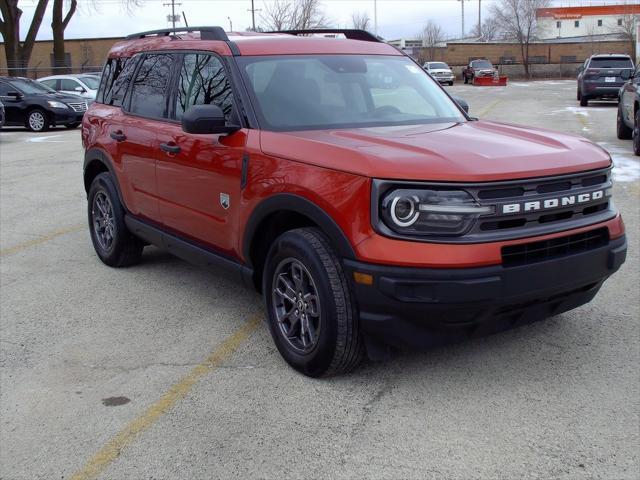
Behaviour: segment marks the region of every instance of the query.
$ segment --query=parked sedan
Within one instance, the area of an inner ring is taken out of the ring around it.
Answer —
[[[27,78],[17,77],[0,77],[0,99],[5,107],[5,125],[23,125],[30,130],[38,132],[45,131],[51,126],[62,125],[68,128],[76,128],[80,123],[87,108],[87,101],[78,95],[67,95],[58,93],[43,84]]]
[[[455,76],[453,72],[450,67],[446,63],[442,62],[426,62],[422,67],[437,80],[441,83],[446,83],[451,86],[454,84]]]
[[[98,76],[86,74],[80,74],[76,75],[58,75],[41,78],[37,80],[50,88],[61,93],[68,94],[77,94],[87,99],[91,102],[95,100],[100,81]]]
[[[627,81],[619,91],[619,100],[617,118],[617,137],[620,139],[633,139],[633,147],[635,155],[640,156],[640,93],[639,89],[640,85],[640,68],[637,66],[632,76],[629,70],[622,73],[622,78]]]
[[[592,56],[585,61],[584,65],[580,67],[577,82],[577,98],[581,106],[588,106],[589,100],[600,99],[617,99],[619,90],[624,83],[622,72],[629,72],[633,70],[634,66],[633,62],[630,56],[626,55],[612,54],[598,54]]]

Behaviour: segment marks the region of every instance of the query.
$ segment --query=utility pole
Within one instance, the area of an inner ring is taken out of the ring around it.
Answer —
[[[255,31],[256,31],[255,17],[255,13],[261,11],[261,9],[256,9],[254,3],[255,0],[251,0],[251,9],[248,9],[249,12],[250,10],[252,17],[252,30]]]
[[[377,7],[377,0],[374,0],[374,32],[377,37],[378,35],[378,26]]]
[[[171,0],[171,3],[163,3],[163,6],[171,6],[171,10],[172,10],[171,16],[172,28],[175,29],[176,27],[176,21],[178,21],[175,12],[175,6],[177,5],[179,6],[183,4],[179,3],[176,3],[175,0]]]
[[[233,26],[231,17],[228,16],[227,19],[228,17],[230,27],[229,31],[232,32],[233,30]]]
[[[461,2],[462,12],[462,38],[466,37],[465,36],[465,13],[464,4],[465,0],[459,0],[457,1]]]
[[[478,0],[478,32],[479,36],[482,36],[482,23],[481,8],[481,4],[482,0]]]

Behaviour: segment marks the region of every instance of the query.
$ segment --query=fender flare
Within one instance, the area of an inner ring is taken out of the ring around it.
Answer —
[[[110,157],[104,150],[97,148],[91,148],[85,151],[83,166],[83,183],[85,187],[85,191],[88,192],[90,185],[86,185],[85,178],[87,168],[92,162],[97,161],[105,166],[112,177],[116,188],[121,205],[126,208],[118,180],[118,178],[113,167],[112,159]]]
[[[303,215],[315,223],[329,238],[340,256],[344,258],[357,259],[351,244],[342,230],[329,214],[320,207],[307,198],[295,194],[279,193],[264,200],[254,208],[246,224],[242,242],[242,250],[245,261],[249,264],[251,263],[251,248],[256,232],[264,219],[272,214],[284,211],[290,211]]]

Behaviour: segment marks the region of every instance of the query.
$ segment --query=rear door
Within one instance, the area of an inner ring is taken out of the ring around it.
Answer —
[[[5,109],[5,124],[22,124],[25,120],[26,103],[24,99],[9,95],[10,92],[18,92],[17,89],[8,83],[0,81],[0,100],[3,104]]]
[[[228,123],[238,124],[232,88],[225,62],[218,55],[207,53],[184,53],[177,77],[170,108],[173,121],[158,129],[157,178],[160,215],[165,225],[185,236],[222,252],[231,254],[236,241],[233,226],[240,204],[240,179],[247,135],[247,130],[240,130],[230,135],[201,135],[187,134],[182,130],[180,121],[184,112],[194,105],[203,104],[216,104],[224,111]]]
[[[160,218],[158,206],[156,176],[157,132],[167,126],[168,118],[168,93],[176,59],[178,55],[170,53],[150,53],[142,56],[130,87],[126,94],[122,112],[115,119],[118,126],[111,134],[120,144],[119,155],[130,196],[131,210],[135,215],[159,222]]]

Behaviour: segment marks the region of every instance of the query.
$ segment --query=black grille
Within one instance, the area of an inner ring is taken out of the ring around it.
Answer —
[[[606,245],[609,240],[608,231],[607,227],[549,240],[502,247],[502,262],[505,267],[529,264],[591,250]]]

